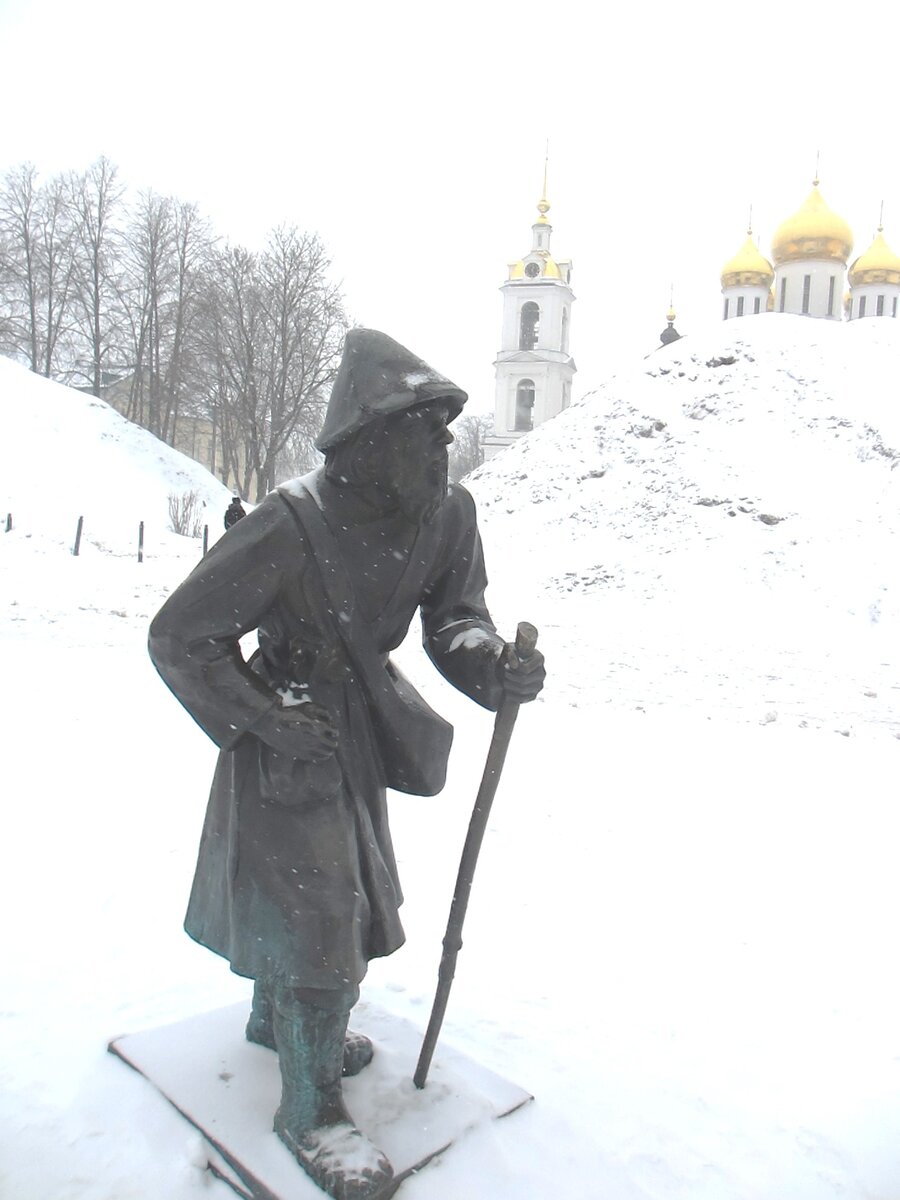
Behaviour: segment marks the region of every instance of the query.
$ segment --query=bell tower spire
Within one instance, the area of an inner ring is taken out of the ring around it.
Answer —
[[[550,252],[550,237],[552,226],[547,216],[551,206],[547,198],[547,186],[549,147],[548,141],[545,157],[542,193],[537,205],[538,217],[532,227],[533,233],[532,253]]]

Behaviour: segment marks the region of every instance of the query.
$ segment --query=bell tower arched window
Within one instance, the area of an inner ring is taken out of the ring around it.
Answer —
[[[561,336],[561,350],[566,353],[568,352],[568,320],[569,318],[568,309],[564,308],[562,313]]]
[[[538,341],[540,321],[540,308],[534,301],[528,301],[522,307],[520,318],[520,328],[519,349],[530,350],[535,348]]]
[[[535,394],[535,386],[533,380],[524,379],[519,382],[516,392],[515,430],[520,432],[529,431],[533,428],[533,413]]]

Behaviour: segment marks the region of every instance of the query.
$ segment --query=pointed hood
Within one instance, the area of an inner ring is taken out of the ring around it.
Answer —
[[[445,399],[450,409],[450,420],[458,416],[467,399],[467,394],[397,342],[379,331],[357,328],[346,333],[342,359],[332,391],[323,427],[315,445],[322,452],[345,440],[376,417],[402,411],[436,399]]]

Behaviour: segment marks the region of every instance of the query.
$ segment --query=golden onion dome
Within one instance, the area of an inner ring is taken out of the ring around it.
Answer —
[[[856,286],[881,283],[900,284],[900,258],[893,252],[884,239],[882,227],[880,226],[870,247],[851,264],[848,276],[850,284]]]
[[[775,264],[780,265],[787,262],[816,259],[846,264],[852,249],[853,236],[848,224],[828,207],[819,190],[818,180],[814,180],[813,188],[803,205],[779,226],[773,238],[772,251]]]
[[[747,238],[737,254],[724,265],[721,274],[722,289],[739,286],[756,286],[768,288],[774,279],[774,272],[771,264],[761,253],[753,241],[752,230],[748,230]]]
[[[670,323],[674,323],[676,317],[676,313],[673,307],[670,307],[666,315],[666,320]]]

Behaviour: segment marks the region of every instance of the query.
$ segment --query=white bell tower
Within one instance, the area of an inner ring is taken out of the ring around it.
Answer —
[[[571,307],[575,298],[571,286],[572,262],[567,260],[555,261],[550,254],[551,225],[546,215],[550,207],[546,197],[546,163],[543,194],[537,206],[539,215],[533,226],[533,247],[523,259],[509,266],[508,280],[502,285],[503,307],[501,346],[495,361],[495,405],[493,434],[484,440],[485,459],[489,459],[535,427],[561,412],[571,402],[571,386],[576,367],[569,350]]]

